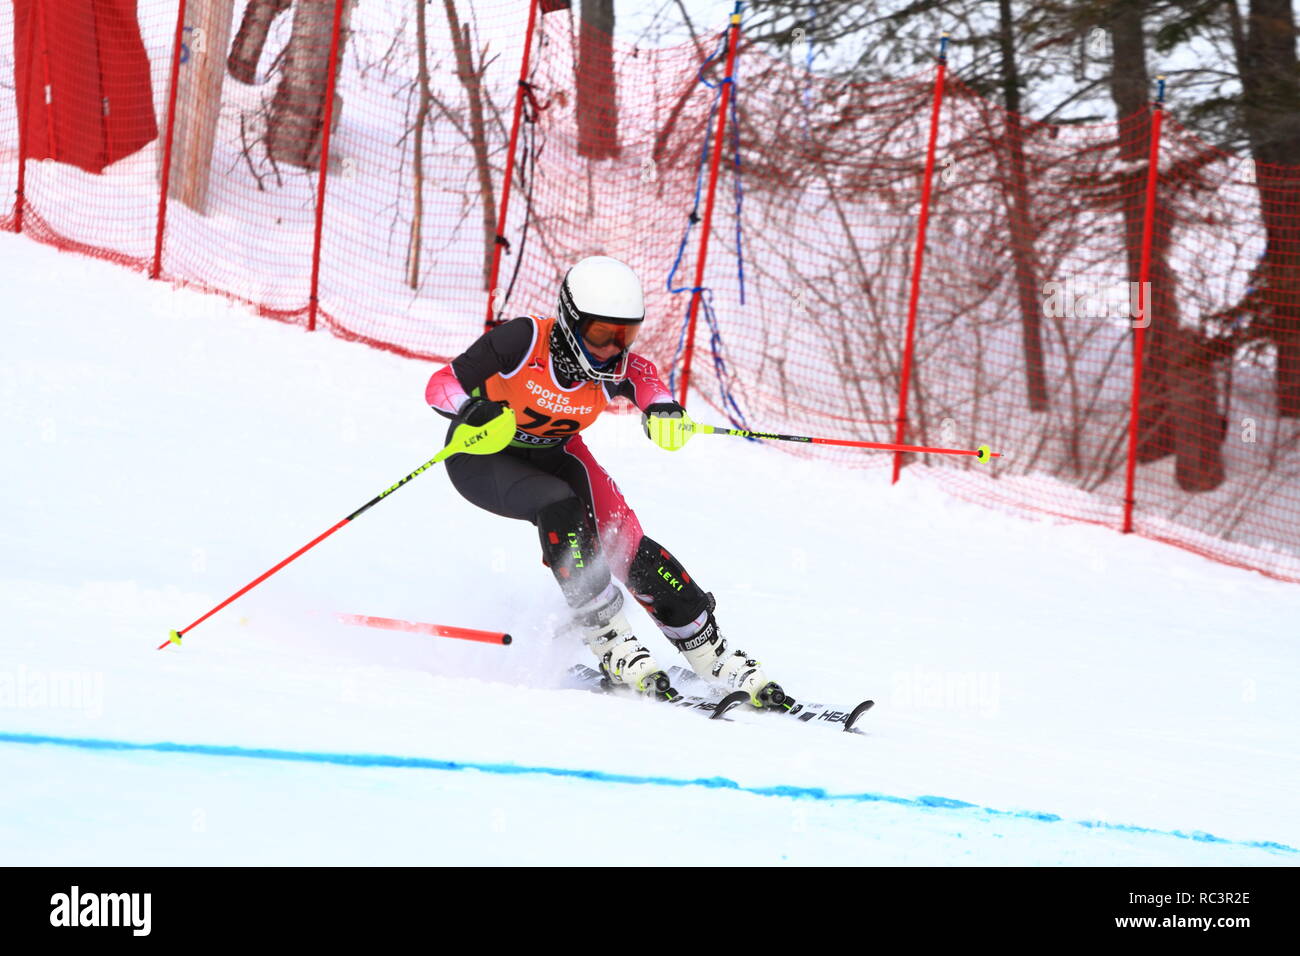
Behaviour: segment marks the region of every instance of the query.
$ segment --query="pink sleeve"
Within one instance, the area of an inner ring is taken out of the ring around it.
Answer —
[[[671,392],[659,376],[655,364],[634,352],[629,358],[626,381],[632,385],[634,405],[643,410],[652,404],[676,401]]]
[[[454,416],[469,397],[456,377],[451,365],[447,365],[432,375],[426,387],[426,401],[430,406],[447,414]]]

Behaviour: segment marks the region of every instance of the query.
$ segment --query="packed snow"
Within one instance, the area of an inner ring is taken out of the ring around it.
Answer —
[[[438,449],[446,424],[422,403],[430,366],[257,317],[221,299],[152,282],[120,268],[0,234],[0,271],[6,290],[0,579],[0,859],[9,864],[646,863],[649,854],[683,864],[1296,864],[1300,837],[1296,812],[1300,588],[1101,528],[1028,522],[953,499],[911,475],[891,488],[886,470],[842,468],[737,439],[701,436],[671,455],[645,441],[634,416],[606,415],[588,441],[655,536],[716,596],[723,633],[757,655],[794,696],[831,702],[877,701],[854,736],[745,711],[722,723],[665,706],[564,688],[566,669],[590,657],[574,636],[556,637],[563,601],[539,558],[533,527],[487,515],[461,499],[438,469],[426,472],[237,602],[160,652],[164,639],[424,462]],[[511,632],[514,644],[496,646],[343,625],[340,611]],[[634,608],[634,625],[663,663],[678,662],[647,616]]]

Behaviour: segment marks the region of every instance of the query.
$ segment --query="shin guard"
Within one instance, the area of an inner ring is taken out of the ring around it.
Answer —
[[[646,607],[664,632],[670,636],[676,636],[677,630],[691,626],[708,610],[709,598],[679,562],[659,544],[646,536],[642,537],[628,571],[627,585],[638,601]]]
[[[609,586],[611,577],[608,567],[599,553],[595,531],[585,505],[575,496],[546,506],[538,512],[536,521],[545,564],[549,566],[571,607],[578,608],[591,602]]]

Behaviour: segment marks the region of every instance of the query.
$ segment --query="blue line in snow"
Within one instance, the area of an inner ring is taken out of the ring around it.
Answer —
[[[1240,841],[1225,839],[1203,831],[1166,831],[1141,826],[1097,821],[1067,821],[1053,813],[1023,810],[999,810],[940,796],[902,797],[868,792],[835,794],[821,788],[784,785],[751,788],[724,777],[694,778],[630,775],[597,770],[458,761],[380,754],[359,754],[300,751],[220,745],[165,742],[146,743],[90,738],[74,738],[0,732],[0,743],[42,744],[91,750],[168,753],[330,764],[357,767],[380,767],[452,771],[469,770],[506,775],[540,775],[620,784],[723,789],[755,795],[842,802],[885,803],[928,809],[974,810],[992,817],[1068,823],[1093,829],[1172,837],[1196,841],[1300,854],[1296,848],[1274,841]]]

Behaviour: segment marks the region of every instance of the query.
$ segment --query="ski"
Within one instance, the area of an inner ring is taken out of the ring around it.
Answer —
[[[719,699],[719,690],[688,669],[674,665],[666,670],[673,686],[682,696],[668,703],[691,707],[708,712],[713,719],[721,717],[739,704],[748,702],[748,695],[740,690]],[[789,707],[761,708],[750,708],[753,712],[768,713],[803,723],[837,727],[844,732],[861,733],[856,727],[858,720],[875,705],[873,700],[865,700],[849,708],[816,702],[801,701],[797,699]],[[608,693],[615,689],[602,687],[603,677],[598,671],[583,665],[574,665],[569,674],[582,686]]]
[[[705,714],[712,720],[722,719],[730,711],[749,700],[748,694],[743,691],[736,691],[723,697],[680,694],[672,699],[659,699],[659,703],[665,704]],[[647,696],[636,693],[632,688],[622,685],[609,683],[599,671],[584,665],[574,665],[569,672],[571,678],[582,688],[603,694],[641,698]]]
[[[862,733],[856,727],[859,718],[874,706],[874,701],[869,699],[860,702],[851,708],[845,709],[840,706],[814,702],[796,701],[788,707],[767,707],[755,710],[760,713],[767,713],[806,723],[812,723],[839,727],[843,732]]]
[[[864,700],[851,707],[805,701],[795,698],[793,703],[788,707],[751,708],[755,712],[770,714],[805,723],[836,727],[845,732],[858,732],[856,725],[859,719],[874,706],[874,700]],[[717,692],[709,683],[689,669],[673,665],[666,670],[674,687],[682,692],[707,693],[711,690]]]

